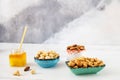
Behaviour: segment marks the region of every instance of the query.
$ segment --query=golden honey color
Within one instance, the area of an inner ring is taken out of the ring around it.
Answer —
[[[27,55],[26,57],[26,52],[22,51],[15,51],[15,52],[10,54],[9,56],[9,60],[10,66],[12,66],[15,67],[13,66],[17,67],[21,67],[26,65],[26,59]]]

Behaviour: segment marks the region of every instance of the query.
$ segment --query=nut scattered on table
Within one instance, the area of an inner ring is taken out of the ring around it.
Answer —
[[[29,71],[30,70],[30,66],[26,66],[24,69],[24,71]]]
[[[20,76],[20,74],[19,70],[16,71],[12,74],[15,76]]]
[[[74,68],[82,68],[93,67],[97,67],[105,65],[102,60],[96,59],[98,58],[94,58],[82,57],[78,57],[80,58],[75,58],[71,60],[67,63],[69,67]]]
[[[44,52],[46,51],[40,51],[36,54],[35,58],[38,59],[54,59],[59,57],[59,54],[54,51]]]
[[[31,72],[31,74],[35,74],[36,72],[36,71],[32,69]]]

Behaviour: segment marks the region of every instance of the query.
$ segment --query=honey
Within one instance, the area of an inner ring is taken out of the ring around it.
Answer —
[[[25,52],[21,50],[22,51],[15,50],[14,51],[10,53],[9,58],[9,60],[10,66],[21,67],[26,65],[26,52]]]

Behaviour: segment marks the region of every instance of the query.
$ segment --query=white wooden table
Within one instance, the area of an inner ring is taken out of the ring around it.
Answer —
[[[16,48],[20,45],[13,43],[0,43],[0,80],[119,80],[120,78],[120,46],[113,46],[107,45],[109,46],[101,45],[85,45],[86,49],[86,51],[82,54],[85,56],[92,57],[96,57],[101,59],[105,62],[106,66],[103,70],[96,74],[87,75],[83,75],[77,76],[73,74],[65,64],[66,56],[66,52],[65,50],[67,45],[63,44],[57,45],[59,44],[23,44],[23,48],[27,53],[27,65],[29,65],[32,69],[36,70],[36,74],[35,75],[31,75],[29,71],[27,72],[25,72],[23,71],[24,67],[10,67],[9,64],[9,60],[8,56],[11,50]],[[59,53],[61,57],[59,62],[55,67],[51,68],[42,68],[35,63],[33,58],[34,56],[39,50],[54,50]],[[21,76],[17,77],[18,76],[13,76],[13,72],[16,70],[19,70],[21,74]]]

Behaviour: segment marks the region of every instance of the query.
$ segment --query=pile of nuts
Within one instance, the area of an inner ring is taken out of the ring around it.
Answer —
[[[75,51],[79,52],[85,50],[85,47],[83,45],[79,45],[75,44],[74,45],[68,46],[67,49],[68,53],[70,51]]]
[[[70,67],[73,68],[82,68],[95,67],[104,66],[105,65],[102,60],[96,59],[98,58],[94,58],[82,57],[78,57],[80,58],[76,58],[71,60],[66,64]]]
[[[36,54],[35,58],[38,59],[55,59],[59,57],[59,54],[54,51],[44,52],[46,51],[40,51]]]

